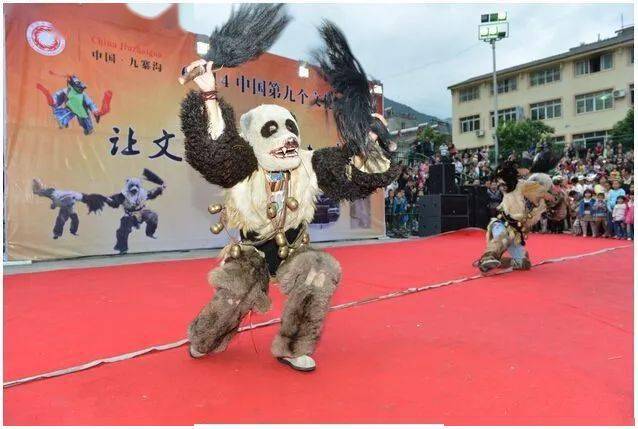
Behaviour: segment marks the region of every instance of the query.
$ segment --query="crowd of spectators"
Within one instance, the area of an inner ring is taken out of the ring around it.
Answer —
[[[633,239],[633,152],[609,141],[589,146],[568,144],[563,147],[553,147],[554,152],[562,151],[564,155],[552,173],[554,185],[551,191],[557,201],[550,204],[547,212],[537,227],[537,231],[547,233],[558,233],[569,232],[574,234]],[[486,186],[490,214],[494,215],[502,199],[503,189],[492,178],[493,170],[489,159],[490,153],[487,147],[459,151],[451,144],[441,146],[430,155],[423,155],[416,159],[402,160],[403,169],[398,179],[386,188],[386,220],[388,235],[406,237],[415,233],[418,228],[417,203],[419,197],[427,193],[427,179],[431,165],[447,162],[454,165],[456,185]],[[532,157],[537,148],[530,148],[529,152]],[[511,154],[510,158],[516,158],[519,154]]]

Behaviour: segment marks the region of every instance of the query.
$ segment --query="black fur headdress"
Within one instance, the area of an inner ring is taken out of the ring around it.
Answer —
[[[371,116],[374,112],[372,99],[368,80],[366,74],[358,60],[353,55],[344,35],[338,27],[329,21],[324,21],[318,30],[324,42],[322,49],[313,51],[313,59],[320,67],[320,72],[322,76],[332,87],[337,94],[332,103],[333,112],[337,128],[350,155],[361,154],[366,155],[373,149],[367,133],[372,130],[379,136],[379,143],[385,148],[390,142],[390,137],[386,128],[380,120]]]
[[[512,192],[516,188],[518,181],[519,174],[518,171],[518,164],[514,161],[507,160],[503,162],[498,166],[493,175],[493,179],[502,179],[505,184],[506,192]]]
[[[203,57],[208,61],[212,61],[216,66],[235,67],[256,58],[265,52],[272,46],[291,19],[286,12],[285,4],[259,3],[255,4],[247,3],[242,3],[237,9],[232,11],[229,20],[224,24],[213,31],[209,40],[209,50]]]
[[[554,169],[560,160],[560,156],[556,155],[551,149],[547,148],[537,154],[534,158],[530,171],[533,173],[547,173],[551,170]]]

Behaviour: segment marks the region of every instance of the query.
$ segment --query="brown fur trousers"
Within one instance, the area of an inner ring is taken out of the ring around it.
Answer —
[[[283,293],[288,296],[283,312],[280,330],[273,342],[271,350],[275,357],[296,357],[313,353],[320,336],[324,320],[329,308],[330,300],[341,277],[341,270],[337,261],[329,254],[309,248],[303,248],[291,255],[279,268],[276,275]],[[252,309],[265,313],[270,307],[271,302],[268,296],[269,273],[265,260],[256,249],[244,246],[241,258],[226,257],[224,263],[210,273],[208,281],[218,289],[213,298],[201,311],[189,327],[188,334],[192,346],[199,354],[224,351],[236,333],[243,318]]]

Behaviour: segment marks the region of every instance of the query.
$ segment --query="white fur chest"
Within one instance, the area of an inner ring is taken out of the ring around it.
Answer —
[[[269,196],[265,171],[261,167],[247,178],[230,189],[226,190],[225,202],[228,227],[240,229],[244,232],[255,231],[262,237],[269,235],[274,231],[273,222],[266,216],[266,209],[269,202]],[[299,203],[298,209],[294,211],[290,210],[286,212],[285,230],[298,227],[302,222],[310,222],[314,216],[316,195],[319,191],[316,175],[311,167],[312,151],[300,150],[301,165],[291,171],[288,196],[296,198]]]

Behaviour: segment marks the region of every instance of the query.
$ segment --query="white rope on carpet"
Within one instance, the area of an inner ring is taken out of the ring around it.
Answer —
[[[164,351],[183,346],[189,339],[182,339],[171,343],[149,347],[144,349],[111,357],[98,359],[84,364],[14,380],[3,383],[3,388],[7,388],[38,380],[56,377],[86,370],[104,364],[117,362],[130,359],[153,352]],[[330,307],[329,311],[334,311],[411,294],[433,289],[504,274],[511,272],[512,267],[489,275],[478,274],[424,286],[410,288],[375,297],[367,298]],[[620,249],[631,247],[631,245],[627,245],[602,249],[587,253],[544,260],[532,265],[537,266],[568,261],[597,255]],[[240,327],[239,332],[260,328],[280,323],[281,318],[274,318],[263,322],[253,323]]]

